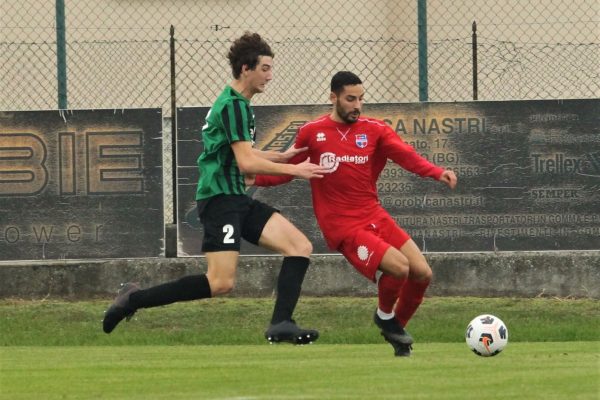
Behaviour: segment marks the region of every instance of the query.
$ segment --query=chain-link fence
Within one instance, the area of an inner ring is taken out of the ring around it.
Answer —
[[[459,1],[428,1],[428,32],[430,101],[469,100],[472,94],[470,84],[472,80],[472,22],[477,23],[478,84],[480,100],[573,98],[596,98],[600,96],[600,3],[596,0],[579,0],[571,1],[541,0],[523,1],[519,0],[499,1],[480,0],[467,2]]]
[[[191,0],[128,2],[117,0],[57,0],[53,2],[38,0],[5,0],[0,3],[0,80],[1,86],[0,109],[8,110],[57,108],[57,6],[63,2],[65,13],[67,98],[69,108],[98,108],[163,106],[168,114],[170,106],[169,49],[169,28],[175,26],[178,104],[209,105],[231,75],[224,58],[230,41],[246,30],[259,32],[270,41],[276,54],[276,78],[266,95],[257,98],[258,103],[283,104],[323,103],[327,101],[327,83],[334,70],[349,69],[357,72],[365,82],[370,103],[419,101],[419,86],[427,85],[430,101],[472,100],[473,75],[472,24],[477,23],[479,100],[600,97],[600,3],[596,0],[473,1],[439,0],[371,0],[368,4],[329,0],[221,1],[201,2]],[[427,41],[418,42],[418,9],[425,10]],[[428,76],[419,76],[418,59],[427,56]]]
[[[270,42],[275,53],[275,78],[265,94],[256,98],[257,104],[311,104],[327,102],[329,78],[335,70],[349,69],[361,75],[367,89],[367,101],[374,103],[419,101],[424,89],[429,101],[459,101],[472,99],[475,79],[480,100],[570,98],[600,98],[600,3],[596,0],[510,0],[499,2],[488,0],[373,0],[368,2],[327,0],[170,1],[72,0],[1,0],[0,5],[0,110],[54,109],[58,107],[58,90],[64,86],[68,109],[99,108],[162,107],[167,117],[171,111],[169,27],[175,26],[177,86],[177,105],[210,105],[225,83],[231,79],[225,56],[232,39],[247,30],[259,32]],[[61,54],[57,32],[64,24],[65,38],[64,71],[59,71]],[[474,81],[473,22],[477,25],[477,73]],[[170,138],[164,140],[166,165],[170,165]],[[171,173],[165,168],[165,188],[171,188]],[[419,71],[420,61],[428,67],[426,75]],[[57,18],[59,7],[64,11],[64,21]],[[171,219],[167,208],[164,218]]]

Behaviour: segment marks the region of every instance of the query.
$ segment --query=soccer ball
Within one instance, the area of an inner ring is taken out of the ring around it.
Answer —
[[[487,314],[483,314],[476,317],[468,324],[465,336],[466,342],[470,349],[476,354],[483,357],[494,356],[498,354],[504,349],[508,342],[508,330],[503,321],[494,315]]]

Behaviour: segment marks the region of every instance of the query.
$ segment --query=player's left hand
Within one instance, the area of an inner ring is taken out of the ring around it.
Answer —
[[[282,158],[283,158],[282,162],[286,162],[298,154],[308,151],[308,147],[296,148],[293,144],[292,146],[288,148],[285,152],[282,153]]]
[[[453,170],[445,170],[440,177],[440,181],[447,184],[451,189],[454,189],[457,183],[457,178]]]

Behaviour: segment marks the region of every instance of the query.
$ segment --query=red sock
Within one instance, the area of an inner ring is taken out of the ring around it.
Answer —
[[[387,274],[382,274],[378,282],[378,305],[380,310],[386,313],[391,313],[398,298],[401,287],[405,284],[406,279],[399,279]]]
[[[431,280],[426,280],[420,281],[408,279],[401,289],[397,304],[394,309],[396,318],[403,327],[405,327],[422,302],[424,297],[425,292]]]

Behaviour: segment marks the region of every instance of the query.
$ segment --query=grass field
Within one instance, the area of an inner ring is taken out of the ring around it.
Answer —
[[[600,300],[534,299],[428,298],[408,328],[416,340],[412,358],[394,358],[392,348],[383,342],[371,320],[375,300],[362,298],[303,298],[297,309],[297,319],[303,324],[320,328],[322,336],[318,342],[310,346],[267,345],[262,335],[272,307],[272,299],[223,299],[186,303],[142,311],[132,321],[122,324],[109,336],[101,332],[102,312],[109,302],[0,301],[0,399],[366,399],[600,399]],[[492,313],[503,319],[509,330],[509,346],[497,357],[483,358],[472,354],[463,341],[464,330],[471,318],[481,313]]]

